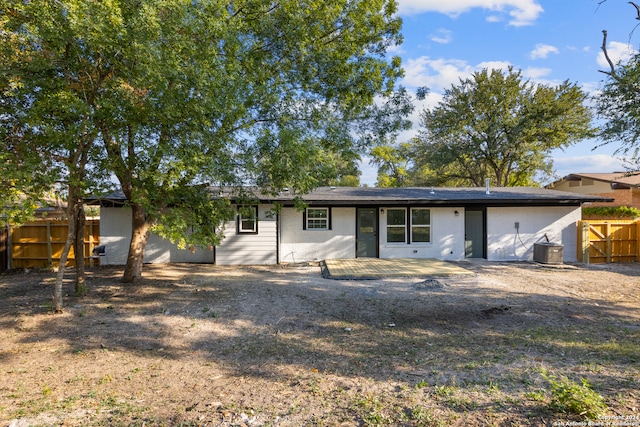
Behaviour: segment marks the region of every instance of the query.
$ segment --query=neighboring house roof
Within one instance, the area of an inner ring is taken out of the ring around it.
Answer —
[[[548,187],[553,188],[555,184],[566,181],[578,181],[584,179],[588,179],[610,183],[619,188],[623,188],[640,187],[640,174],[630,174],[627,172],[614,172],[612,173],[578,173],[570,174],[561,179],[550,184]]]
[[[405,205],[454,206],[552,206],[564,205],[578,206],[586,202],[610,202],[614,199],[598,196],[530,187],[493,187],[488,191],[484,188],[438,188],[418,187],[396,188],[361,187],[320,187],[305,195],[300,196],[288,191],[284,191],[275,196],[255,195],[261,203],[279,203],[286,206],[293,205],[297,197],[301,197],[309,206],[401,206]],[[88,204],[100,204],[104,206],[120,206],[126,204],[126,198],[121,190],[93,200]],[[230,189],[211,187],[212,193],[224,197],[234,198]]]

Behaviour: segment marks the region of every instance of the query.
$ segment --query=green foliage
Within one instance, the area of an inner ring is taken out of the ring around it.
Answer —
[[[237,211],[232,207],[228,198],[211,195],[206,187],[185,187],[183,188],[176,188],[171,192],[167,191],[163,194],[167,197],[167,207],[158,213],[158,221],[152,226],[152,230],[158,235],[174,242],[179,248],[184,249],[188,247],[192,250],[197,246],[205,247],[218,244],[223,237],[223,230],[221,226],[224,222],[232,220]],[[150,211],[154,206],[149,206]]]
[[[586,96],[577,85],[565,82],[555,87],[536,84],[523,80],[521,73],[510,68],[505,72],[498,70],[477,72],[446,91],[442,102],[435,107],[424,111],[421,116],[423,129],[412,143],[411,151],[415,169],[425,167],[436,172],[439,184],[484,186],[485,178],[490,178],[493,185],[500,186],[534,185],[534,176],[551,172],[552,166],[550,155],[551,150],[565,147],[579,140],[593,135],[593,130],[590,126],[591,113],[584,103]]]
[[[599,117],[604,118],[605,122],[600,131],[600,137],[608,143],[620,144],[620,147],[616,150],[616,154],[623,154],[629,156],[633,160],[640,163],[640,88],[637,83],[640,79],[640,53],[637,52],[626,64],[620,64],[613,72],[609,73],[602,89],[596,96],[596,107]]]
[[[39,136],[30,140],[29,147],[45,147],[46,151],[64,155],[69,181],[83,189],[90,187],[87,173],[101,172],[98,177],[106,182],[113,173],[131,205],[143,209],[131,236],[145,236],[141,228],[146,225],[183,246],[219,241],[219,225],[229,217],[227,205],[201,197],[196,189],[204,185],[259,188],[263,193],[275,193],[285,187],[299,194],[332,180],[354,184],[356,175],[349,167],[366,147],[409,126],[405,117],[412,107],[405,92],[394,87],[402,74],[399,57],[388,59],[386,49],[401,42],[400,27],[394,0],[337,0],[314,2],[256,0],[230,3],[208,0],[193,2],[181,0],[99,1],[72,0],[15,2],[0,0],[3,35],[0,47],[3,63],[0,86],[4,88],[2,113],[19,112],[11,117]],[[135,258],[142,256],[144,244],[136,241]],[[13,128],[4,122],[5,135]]]
[[[9,224],[18,225],[34,218],[36,209],[42,205],[46,196],[50,194],[55,181],[59,178],[59,171],[51,163],[48,156],[43,155],[27,146],[24,140],[16,135],[5,113],[6,103],[4,97],[0,96],[0,138],[3,142],[3,149],[0,153],[0,201],[0,227]]]
[[[367,426],[382,426],[391,425],[393,421],[392,419],[386,411],[386,405],[376,397],[366,396],[358,402],[360,416]]]
[[[640,209],[638,209],[633,207],[623,206],[610,207],[584,207],[582,210],[583,217],[594,216],[608,218],[625,219],[623,218],[631,219],[640,218]]]
[[[371,149],[370,153],[371,159],[371,163],[378,166],[378,176],[376,186],[381,187],[399,187],[406,186],[408,182],[409,145],[405,143],[397,146],[385,145],[377,146]]]
[[[583,416],[590,419],[595,419],[600,415],[604,414],[607,408],[604,398],[599,394],[591,389],[589,382],[582,377],[580,385],[564,376],[558,379],[543,370],[542,375],[551,387],[551,399],[550,406],[553,410],[558,412]]]

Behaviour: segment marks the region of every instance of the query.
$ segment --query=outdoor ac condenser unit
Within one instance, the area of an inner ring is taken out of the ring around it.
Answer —
[[[540,243],[534,243],[534,261],[545,264],[563,264],[563,246],[560,244],[548,242],[544,242]]]

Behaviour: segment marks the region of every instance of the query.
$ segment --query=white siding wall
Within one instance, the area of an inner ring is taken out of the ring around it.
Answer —
[[[106,259],[100,259],[103,264],[125,265],[128,253],[132,228],[131,211],[128,207],[117,208],[101,208],[100,229],[100,244],[105,245],[107,254]],[[179,249],[169,241],[152,234],[148,240],[145,252],[144,263],[184,262],[189,263],[213,263],[213,250],[206,248],[196,248],[194,252]]]
[[[577,221],[581,219],[581,209],[577,207],[509,207],[507,208],[487,208],[487,258],[494,261],[507,260],[533,260],[534,243],[547,241],[544,236],[546,234],[550,242],[563,244],[563,258],[565,262],[577,262]],[[519,232],[516,233],[515,222],[519,222]]]
[[[431,226],[431,243],[387,243],[387,231],[386,227],[387,221],[387,208],[381,208],[379,212],[380,258],[436,258],[446,260],[464,260],[464,208],[430,208]],[[456,217],[455,211],[459,212]]]
[[[563,244],[564,262],[576,262],[577,228],[576,223],[581,217],[581,209],[577,207],[506,207],[508,208],[487,208],[487,259],[492,260],[533,260],[533,243],[547,241],[544,237],[545,232],[550,241]],[[331,258],[354,258],[356,254],[356,208],[332,208],[332,231],[302,230],[303,214],[293,208],[283,208],[280,217],[280,262],[316,261]],[[386,243],[386,208],[380,208],[379,213],[380,258],[410,257],[415,258],[437,258],[445,260],[464,260],[464,208],[431,208],[431,243]],[[221,265],[276,264],[277,225],[275,216],[270,218],[266,214],[272,206],[259,206],[258,234],[236,234],[236,222],[229,222],[226,226],[226,237],[216,249],[216,262]],[[131,234],[131,214],[129,208],[101,208],[100,243],[106,245],[107,255],[106,264],[125,265]],[[156,235],[151,235],[147,245],[144,261],[148,263],[180,262],[213,263],[213,250],[198,247],[194,253],[187,250],[180,250],[174,245]],[[519,222],[519,233],[516,233],[515,222]]]
[[[225,227],[225,239],[216,248],[215,258],[218,265],[252,265],[277,264],[277,258],[276,254],[277,244],[277,223],[275,214],[271,214],[272,205],[260,205],[258,208],[258,234],[236,234],[236,221],[229,221]]]
[[[106,258],[101,260],[101,264],[108,264],[125,265],[128,252],[131,234],[131,213],[130,208],[108,208],[102,207],[100,210],[100,244],[106,246]]]
[[[337,258],[355,258],[356,208],[334,208],[331,211],[332,219],[332,230],[303,230],[303,213],[293,208],[284,208],[281,213],[281,237],[280,262],[292,262],[315,261]]]

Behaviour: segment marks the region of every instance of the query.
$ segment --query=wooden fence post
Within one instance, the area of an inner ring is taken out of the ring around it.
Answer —
[[[579,257],[582,261],[582,263],[589,264],[590,260],[589,259],[590,253],[589,248],[590,244],[589,235],[589,225],[588,221],[580,221],[581,228],[580,229],[581,240],[580,243],[580,257]]]
[[[7,268],[9,271],[12,267],[13,248],[12,237],[12,228],[11,224],[8,224],[8,234],[7,238],[8,252],[8,257]]]
[[[640,220],[635,221],[636,227],[636,262],[640,262]]]
[[[606,234],[605,232],[606,238],[606,261],[607,263],[611,263],[612,259],[612,250],[611,229],[611,223],[607,222],[606,223]]]
[[[48,266],[51,267],[53,266],[53,255],[52,244],[51,227],[51,223],[52,222],[48,221],[46,223],[47,251],[48,262]]]

